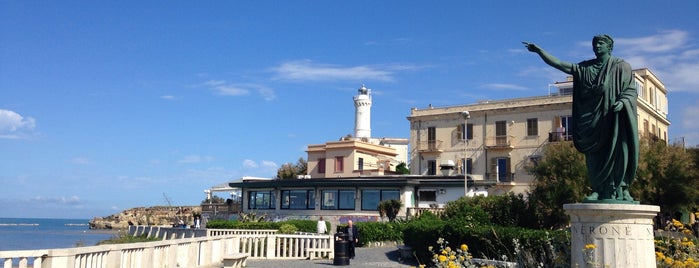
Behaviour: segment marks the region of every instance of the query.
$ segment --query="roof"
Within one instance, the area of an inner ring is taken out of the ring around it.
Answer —
[[[329,178],[307,179],[280,179],[264,181],[252,181],[230,182],[228,186],[236,188],[275,188],[280,187],[284,188],[303,187],[393,187],[416,186],[463,186],[464,180],[463,176],[379,176],[375,177]],[[475,181],[469,176],[469,186],[473,186],[474,184],[483,185],[493,184],[486,181]]]

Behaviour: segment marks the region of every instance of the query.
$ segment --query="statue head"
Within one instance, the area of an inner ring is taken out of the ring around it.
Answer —
[[[592,43],[593,47],[598,40],[601,40],[608,44],[609,44],[610,52],[613,50],[614,41],[613,41],[612,37],[606,34],[601,34],[593,37]]]

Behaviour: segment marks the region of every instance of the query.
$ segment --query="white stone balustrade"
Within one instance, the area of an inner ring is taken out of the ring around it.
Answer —
[[[312,247],[334,249],[334,242],[331,235],[303,235],[267,234],[224,234],[190,238],[168,239],[160,241],[59,249],[4,251],[0,251],[0,256],[5,268],[20,267],[49,268],[136,268],[159,267],[198,267],[216,265],[220,265],[224,256],[236,253],[248,253],[251,259],[305,259],[310,257],[306,249]]]

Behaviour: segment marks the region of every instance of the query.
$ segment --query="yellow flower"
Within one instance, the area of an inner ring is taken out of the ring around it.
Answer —
[[[596,245],[592,244],[586,244],[585,247],[586,251],[587,250],[595,249],[596,247]]]
[[[429,246],[428,249],[430,251],[434,250],[433,249],[433,246]]]
[[[453,261],[454,259],[455,261],[456,257],[455,255],[451,255],[450,254],[449,259]]]
[[[425,264],[421,264],[420,263],[419,268],[424,268],[427,266]]]
[[[447,257],[443,255],[439,255],[438,259],[440,263],[441,262],[445,262],[447,259]]]
[[[462,244],[460,247],[461,250],[464,251],[468,251],[468,246],[466,244]]]
[[[672,258],[665,258],[664,260],[665,264],[670,265],[672,265],[674,261]]]
[[[446,247],[446,251],[449,252],[451,252],[451,248],[450,247]]]

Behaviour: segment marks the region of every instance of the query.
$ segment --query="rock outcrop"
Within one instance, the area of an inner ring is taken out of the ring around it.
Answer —
[[[96,217],[89,221],[90,229],[119,229],[128,228],[129,225],[144,225],[167,226],[183,223],[188,225],[192,225],[194,220],[194,216],[201,214],[201,206],[186,206],[172,207],[159,206],[155,207],[141,207],[128,209],[116,214],[105,217]]]

